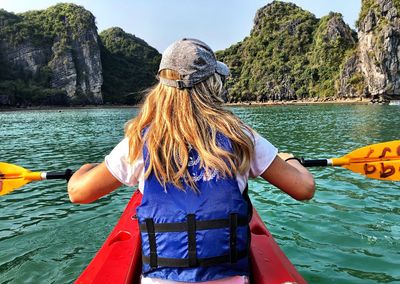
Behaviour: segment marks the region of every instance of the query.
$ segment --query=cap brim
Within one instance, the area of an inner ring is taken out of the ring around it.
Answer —
[[[225,64],[223,62],[217,61],[216,72],[221,75],[226,76],[228,76],[230,73],[229,67]]]

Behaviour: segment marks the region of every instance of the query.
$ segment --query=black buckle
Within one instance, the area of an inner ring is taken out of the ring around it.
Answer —
[[[186,86],[184,86],[184,82],[181,80],[177,80],[175,81],[178,89],[182,89]]]

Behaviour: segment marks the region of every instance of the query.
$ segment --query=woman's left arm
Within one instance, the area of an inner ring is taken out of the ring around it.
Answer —
[[[68,183],[68,192],[71,202],[83,204],[90,203],[109,193],[113,191],[123,184],[113,176],[107,168],[104,162],[100,164],[85,164],[77,171],[73,175],[70,179]]]

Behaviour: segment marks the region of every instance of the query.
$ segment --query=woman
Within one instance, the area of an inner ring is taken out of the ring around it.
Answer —
[[[78,203],[89,203],[125,184],[131,186],[137,185],[143,194],[142,204],[138,207],[137,212],[142,237],[143,271],[142,283],[204,282],[209,283],[247,283],[249,274],[248,250],[250,242],[248,230],[248,220],[251,209],[246,197],[247,178],[260,176],[297,200],[304,200],[312,198],[315,190],[313,177],[292,155],[283,153],[277,154],[277,149],[230,112],[222,107],[224,92],[223,81],[229,74],[228,66],[217,60],[211,48],[203,42],[193,39],[182,39],[172,44],[163,54],[158,74],[159,82],[148,94],[139,114],[126,125],[125,137],[100,165],[88,164],[83,166],[70,178],[68,190],[71,201]]]

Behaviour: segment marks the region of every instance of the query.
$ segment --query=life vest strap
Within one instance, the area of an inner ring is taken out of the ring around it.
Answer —
[[[238,218],[238,214],[236,213],[232,214],[230,214],[229,224],[230,230],[230,263],[236,263],[237,261],[237,251],[236,247],[237,241],[237,236]]]
[[[231,255],[224,255],[220,256],[206,258],[198,258],[196,262],[197,266],[205,267],[210,266],[214,266],[226,263],[230,263],[231,259]],[[185,268],[190,267],[190,259],[188,258],[183,259],[158,257],[157,259],[158,263],[158,266],[169,267],[176,267]],[[237,252],[237,258],[238,260],[248,256],[248,252],[249,251],[246,250]],[[150,264],[151,256],[142,255],[142,261],[146,264]]]
[[[147,229],[149,239],[150,255],[149,263],[152,268],[156,268],[157,266],[158,261],[157,258],[157,250],[156,237],[154,225],[154,222],[152,218],[147,218],[146,220],[145,218],[146,231]]]
[[[197,266],[197,262],[196,241],[196,221],[195,214],[188,214],[187,217],[187,223],[188,231],[187,229],[188,235],[188,249],[189,263],[189,267],[195,267]]]
[[[196,231],[205,230],[225,228],[230,228],[231,223],[230,225],[231,219],[213,219],[215,220],[200,221],[196,220]],[[177,223],[154,223],[154,229],[156,233],[175,232],[184,232],[188,231],[188,222],[181,222]],[[237,216],[237,226],[248,226],[248,217]],[[146,223],[141,223],[143,224],[139,224],[139,227],[142,232],[146,232],[147,230]]]

